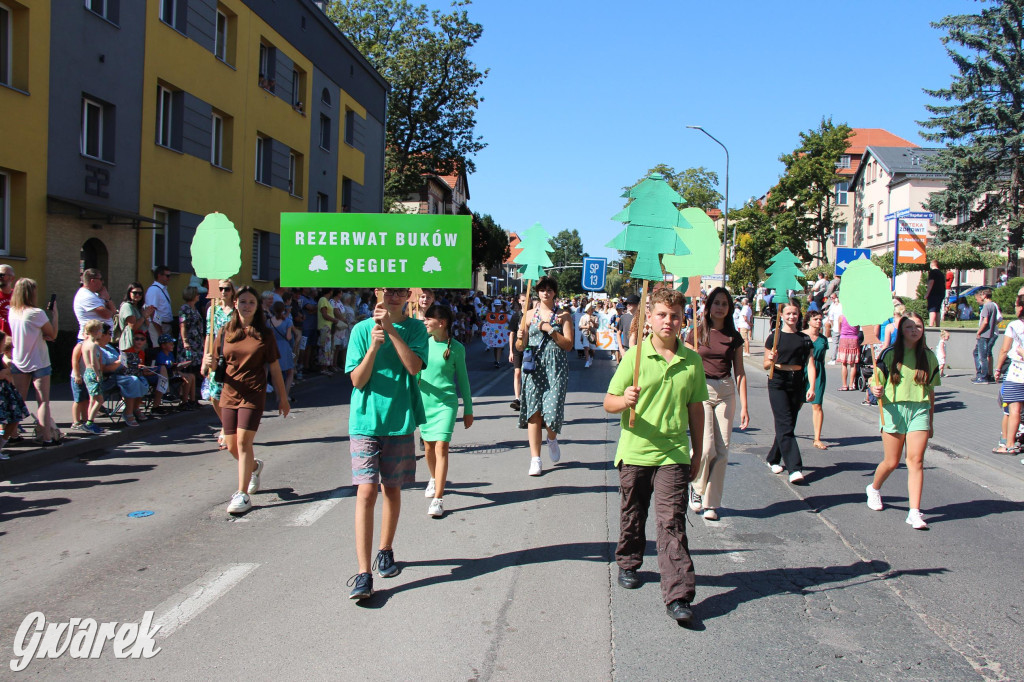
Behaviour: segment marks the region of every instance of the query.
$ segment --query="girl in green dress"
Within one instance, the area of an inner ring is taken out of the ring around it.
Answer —
[[[826,384],[825,367],[826,356],[829,346],[828,341],[822,333],[822,314],[818,311],[809,311],[807,315],[807,328],[806,333],[813,343],[811,355],[814,361],[816,371],[815,392],[815,398],[811,401],[814,433],[813,446],[820,450],[827,450],[828,446],[821,440],[821,436],[823,424],[823,402]],[[805,381],[806,390],[810,389],[809,383]]]
[[[426,331],[430,335],[428,361],[419,376],[419,386],[427,422],[420,426],[430,478],[425,494],[431,500],[427,514],[438,519],[444,514],[443,497],[448,467],[449,444],[452,437],[458,410],[457,388],[463,402],[463,423],[467,429],[473,424],[473,408],[465,356],[465,346],[451,337],[452,315],[449,306],[433,304],[422,313]]]

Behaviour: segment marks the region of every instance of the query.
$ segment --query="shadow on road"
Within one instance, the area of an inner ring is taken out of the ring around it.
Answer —
[[[460,497],[480,498],[488,501],[473,505],[451,509],[449,514],[453,516],[469,511],[525,502],[564,495],[569,495],[595,493],[600,494],[617,493],[618,488],[614,486],[597,485],[593,486],[552,486],[536,489],[485,493],[469,492],[459,492]]]

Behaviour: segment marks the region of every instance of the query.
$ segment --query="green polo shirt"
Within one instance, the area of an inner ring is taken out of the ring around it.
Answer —
[[[674,358],[669,363],[654,347],[650,336],[640,345],[629,348],[610,382],[608,393],[620,396],[632,385],[636,353],[641,352],[639,380],[640,393],[636,411],[635,427],[629,428],[629,409],[621,413],[621,432],[615,458],[616,467],[620,462],[640,466],[661,466],[674,463],[690,464],[690,451],[688,437],[688,404],[706,401],[708,394],[703,366],[700,355],[679,342]]]
[[[361,388],[353,388],[351,395],[349,433],[354,435],[373,436],[392,436],[412,434],[417,426],[425,422],[425,414],[417,378],[406,370],[389,336],[376,354],[370,380]],[[374,320],[370,318],[360,322],[353,327],[346,357],[345,372],[350,373],[358,366],[369,350]],[[426,365],[429,351],[429,338],[422,321],[411,318],[393,324],[400,337]]]

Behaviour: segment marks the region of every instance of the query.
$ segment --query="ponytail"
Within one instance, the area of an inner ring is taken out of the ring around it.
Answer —
[[[449,358],[451,353],[452,335],[451,330],[447,330],[449,331],[448,337],[449,336],[446,347],[446,349],[443,354],[443,358],[446,362]]]

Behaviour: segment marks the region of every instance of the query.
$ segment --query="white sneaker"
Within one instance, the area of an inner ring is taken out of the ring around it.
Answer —
[[[704,520],[717,521],[719,517],[715,509],[712,508],[704,509],[703,516]]]
[[[780,464],[771,464],[770,469],[773,474],[779,474],[783,473],[784,469]]]
[[[588,359],[585,363],[585,368],[590,368],[592,364],[592,361]]]
[[[541,459],[538,457],[532,457],[528,475],[533,476],[540,476],[542,473],[542,468]]]
[[[425,490],[425,497],[429,498],[433,498],[435,494],[435,478],[430,478]]]
[[[442,498],[434,498],[431,502],[428,509],[428,515],[435,518],[439,518],[443,516],[444,513],[443,502]]]
[[[883,509],[883,503],[881,498],[880,491],[875,489],[870,483],[866,488],[867,500],[867,504],[868,508],[875,511],[879,511]]]
[[[556,463],[560,461],[560,448],[557,439],[550,439],[547,443],[549,457],[552,463]]]
[[[806,482],[801,471],[793,471],[789,476],[789,482],[792,484],[798,484]]]
[[[249,496],[241,491],[237,491],[233,495],[226,511],[230,514],[241,514],[251,509],[251,502]]]
[[[251,475],[247,491],[251,495],[260,491],[260,477],[265,463],[259,459],[255,459],[255,464],[254,469]]]
[[[906,523],[910,525],[915,529],[920,530],[924,530],[928,529],[928,525],[923,518],[919,509],[911,509],[906,519]]]
[[[838,363],[836,361],[832,360],[831,360],[826,364],[830,366],[834,366]]]

